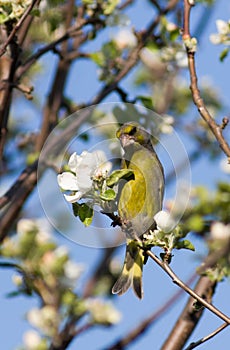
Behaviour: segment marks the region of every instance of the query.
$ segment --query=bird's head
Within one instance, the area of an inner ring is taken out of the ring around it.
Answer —
[[[134,143],[137,143],[145,147],[151,144],[150,137],[149,135],[138,123],[134,122],[129,122],[124,124],[117,130],[116,135],[119,140],[120,140],[121,144],[124,149],[134,145]]]

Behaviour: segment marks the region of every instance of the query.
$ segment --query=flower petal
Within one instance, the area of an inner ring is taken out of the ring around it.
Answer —
[[[228,23],[223,20],[219,19],[217,20],[216,21],[216,25],[217,29],[220,34],[227,34],[229,31],[229,27]]]
[[[220,222],[213,222],[211,226],[211,237],[214,239],[226,239],[230,237],[230,224],[226,225]]]
[[[79,171],[77,175],[77,183],[80,191],[85,192],[83,193],[90,191],[92,187],[92,183],[93,183],[91,178],[89,174],[82,172],[84,171]]]
[[[75,151],[70,157],[69,160],[68,165],[71,171],[75,173],[76,173],[77,166],[78,166],[81,161],[81,159],[82,159],[80,155],[79,157]]]
[[[210,37],[209,37],[212,44],[217,45],[221,43],[221,38],[220,34],[211,34]]]
[[[82,157],[82,162],[79,164],[78,171],[83,171],[89,175],[90,176],[93,174],[97,166],[97,160],[94,153],[90,153],[86,151],[85,150],[82,154],[83,158]]]
[[[64,194],[64,196],[67,202],[72,203],[74,203],[81,199],[84,193],[83,193],[79,191],[78,192],[72,195],[68,195]]]
[[[77,180],[76,176],[69,172],[63,172],[63,173],[58,175],[57,178],[58,183],[60,187],[64,190],[76,191],[79,190],[78,183],[77,185]]]
[[[175,223],[170,214],[171,213],[161,210],[163,211],[159,211],[154,217],[154,219],[156,222],[158,230],[160,230],[167,233],[175,227]]]
[[[96,158],[96,162],[97,166],[95,170],[94,175],[96,177],[105,176],[111,171],[112,167],[112,163],[108,161],[107,160],[106,156],[104,152],[100,150],[94,152]]]

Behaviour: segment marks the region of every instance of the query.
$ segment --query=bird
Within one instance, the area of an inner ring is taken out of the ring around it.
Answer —
[[[155,227],[154,215],[162,209],[164,190],[165,184],[163,167],[151,143],[151,135],[139,124],[135,122],[126,122],[116,131],[116,136],[119,140],[124,151],[121,167],[129,169],[133,172],[133,179],[121,184],[118,193],[118,214],[121,224],[121,228],[124,232],[126,236],[126,251],[125,258],[121,274],[112,289],[112,294],[123,295],[131,286],[138,299],[143,299],[142,275],[143,265],[145,261],[145,254],[140,244],[144,234]]]

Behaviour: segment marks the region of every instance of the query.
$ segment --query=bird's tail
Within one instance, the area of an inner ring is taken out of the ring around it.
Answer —
[[[139,247],[137,241],[129,240],[127,242],[125,259],[121,275],[120,276],[114,285],[112,289],[112,293],[115,294],[122,295],[132,286],[133,289],[138,298],[142,299],[143,295],[142,280],[142,274],[144,258],[143,250]]]

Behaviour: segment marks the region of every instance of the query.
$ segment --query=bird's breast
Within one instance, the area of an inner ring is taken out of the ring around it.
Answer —
[[[152,225],[154,221],[153,216],[162,209],[164,178],[161,165],[155,153],[148,150],[143,147],[141,149],[135,152],[129,162],[128,168],[133,170],[134,174],[134,179],[125,183],[121,191],[118,207],[118,213],[122,220],[127,220],[132,224],[132,228],[140,235],[147,231]]]

